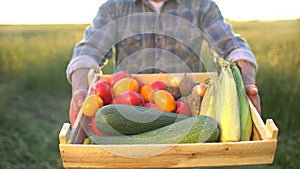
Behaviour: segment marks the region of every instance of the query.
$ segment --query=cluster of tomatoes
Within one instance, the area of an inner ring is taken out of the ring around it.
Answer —
[[[161,81],[155,81],[150,84],[144,84],[136,78],[132,76],[129,72],[125,71],[120,71],[113,74],[109,77],[102,77],[91,86],[91,91],[85,100],[82,106],[82,110],[83,114],[89,117],[92,117],[92,126],[95,126],[95,115],[99,108],[105,105],[110,104],[124,104],[136,106],[144,106],[142,107],[157,109],[166,112],[170,112],[179,114],[183,114],[191,116],[191,112],[188,106],[183,102],[179,100],[181,99],[176,100],[176,96],[172,92],[168,91],[165,83]],[[177,79],[172,79],[171,83],[178,87],[178,83]],[[92,127],[94,132],[99,134],[95,127]]]

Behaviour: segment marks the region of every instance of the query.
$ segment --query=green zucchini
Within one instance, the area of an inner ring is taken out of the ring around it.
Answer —
[[[219,137],[219,129],[216,121],[212,118],[208,116],[196,116],[190,117],[185,119],[163,127],[143,133],[135,135],[111,136],[101,136],[93,135],[88,138],[92,144],[106,145],[107,144],[169,144],[188,143],[211,142],[218,141]]]
[[[190,117],[185,115],[166,112],[154,109],[147,108],[139,106],[135,106],[118,104],[113,104],[104,106],[97,111],[96,115],[96,119],[95,121],[97,129],[106,135],[129,135],[138,134],[142,133],[162,127],[184,119]]]
[[[250,106],[248,100],[247,94],[245,89],[243,80],[241,74],[241,73],[236,63],[237,62],[231,62],[231,67],[233,76],[236,83],[236,85],[238,97],[240,107],[240,124],[241,130],[240,137],[240,141],[249,141],[251,137],[252,133],[252,119],[250,110]]]

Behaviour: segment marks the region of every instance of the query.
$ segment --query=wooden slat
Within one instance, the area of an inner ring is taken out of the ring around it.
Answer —
[[[133,77],[139,80],[143,83],[145,84],[149,84],[153,83],[153,82],[158,80],[164,82],[168,87],[170,84],[170,80],[176,76],[181,75],[186,75],[190,77],[191,77],[191,79],[198,83],[203,82],[207,79],[212,76],[215,76],[215,73],[175,73],[171,74],[167,73],[161,73],[159,74],[132,74]],[[99,75],[102,77],[109,77],[112,75]]]
[[[90,69],[88,73],[87,80],[88,78],[88,84],[90,87],[93,82],[94,78],[94,77],[96,73],[97,72],[93,69]]]
[[[266,124],[266,129],[268,133],[268,140],[277,140],[278,134],[278,129],[273,120],[271,119],[267,119]]]
[[[262,140],[261,136],[256,126],[254,125],[253,124],[252,130],[252,134],[251,139],[254,140]]]
[[[60,145],[61,144],[67,144],[67,140],[69,140],[70,134],[70,123],[64,123],[59,134]]]
[[[277,127],[272,119],[267,119],[266,122],[266,126],[264,123],[260,115],[257,110],[249,99],[249,101],[251,112],[252,119],[255,125],[254,125],[255,127],[253,131],[254,133],[254,138],[260,137],[261,139],[266,140],[275,140],[277,141],[278,132],[278,128]],[[257,132],[258,130],[258,134]]]
[[[269,164],[273,162],[276,145],[276,141],[246,141],[248,142],[228,143],[205,143],[193,144],[171,145],[122,145],[118,146],[108,145],[104,146],[94,145],[84,145],[84,148],[80,145],[60,145],[60,148],[64,167],[69,168],[147,168],[169,168],[192,167],[226,166],[260,164]]]
[[[268,136],[266,132],[266,127],[260,115],[257,110],[254,106],[250,100],[251,99],[248,99],[249,101],[251,113],[251,116],[254,124],[256,128],[259,132],[260,136],[263,140],[268,140]]]

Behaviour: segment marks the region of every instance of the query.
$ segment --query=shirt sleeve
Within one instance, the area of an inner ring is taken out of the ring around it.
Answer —
[[[111,23],[112,19],[110,12],[106,9],[111,9],[107,7],[108,3],[102,5],[99,9],[97,14],[94,19],[92,24],[86,29],[83,39],[75,45],[72,57],[67,67],[66,73],[68,81],[71,82],[71,76],[74,71],[78,69],[85,68],[94,69],[97,71],[101,65],[105,62],[105,60],[111,58],[111,49],[113,45],[113,32],[114,30],[110,27],[113,27]]]
[[[219,56],[229,60],[244,60],[249,62],[253,64],[257,71],[258,67],[255,57],[250,48],[244,39],[239,35],[234,33],[231,25],[226,22],[223,17],[218,7],[215,2],[211,2],[205,9],[204,14],[200,18],[201,27],[203,31],[203,35],[206,40],[210,46]]]
[[[253,54],[248,50],[246,50],[242,48],[238,48],[238,49],[233,50],[229,55],[225,57],[228,60],[244,60],[250,62],[255,68],[257,72],[258,66],[256,60]]]

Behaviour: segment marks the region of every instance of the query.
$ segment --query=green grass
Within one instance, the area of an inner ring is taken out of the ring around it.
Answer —
[[[6,169],[10,168],[15,169],[20,168],[30,168],[34,169],[43,168],[60,168],[61,164],[61,161],[57,153],[58,151],[58,133],[61,126],[67,119],[67,110],[66,106],[68,103],[68,98],[65,96],[57,94],[53,95],[51,94],[47,94],[35,91],[25,91],[17,86],[3,86],[2,84],[1,89],[6,88],[5,107],[6,105],[5,111],[1,112],[1,128],[0,133],[1,135],[0,140],[1,144],[0,148],[1,160],[0,168]]]
[[[58,134],[63,123],[68,121],[68,111],[71,94],[71,88],[66,79],[65,70],[74,46],[81,38],[86,25],[55,25],[17,26],[1,25],[0,30],[0,123],[0,169],[36,169],[40,168],[53,169],[62,168],[58,145]],[[278,147],[273,165],[265,165],[238,167],[234,168],[279,168],[300,168],[300,135],[298,131],[300,127],[300,108],[299,104],[300,92],[300,21],[281,21],[279,22],[232,22],[235,32],[246,38],[257,58],[259,66],[257,80],[262,103],[263,119],[272,118],[279,127]],[[104,71],[111,72],[111,66]]]

